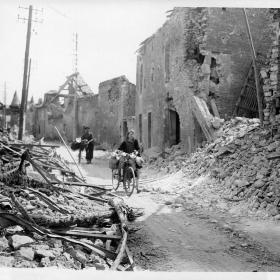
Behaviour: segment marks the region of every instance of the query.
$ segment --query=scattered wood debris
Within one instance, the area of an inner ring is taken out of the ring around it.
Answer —
[[[129,208],[122,200],[111,193],[109,187],[87,184],[82,177],[78,177],[58,155],[54,149],[58,146],[35,143],[11,142],[5,136],[0,134],[0,230],[2,235],[0,242],[1,252],[0,265],[15,267],[31,267],[54,266],[79,269],[84,268],[107,269],[124,271],[133,270],[134,264],[132,256],[126,244],[128,232],[128,221],[132,221],[142,214],[139,210]],[[85,192],[81,192],[81,187],[85,188]]]

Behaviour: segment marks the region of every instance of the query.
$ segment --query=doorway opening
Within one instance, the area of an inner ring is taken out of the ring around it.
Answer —
[[[152,119],[151,112],[149,112],[148,115],[148,148],[151,148],[151,143],[152,141],[151,142],[152,138],[151,134],[152,124]]]
[[[123,138],[125,138],[127,134],[128,130],[128,128],[127,121],[123,121]]]
[[[170,146],[176,145],[179,144],[180,140],[180,121],[179,114],[174,110],[170,110],[169,108],[169,140]]]

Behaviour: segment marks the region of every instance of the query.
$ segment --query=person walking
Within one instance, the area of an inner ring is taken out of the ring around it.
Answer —
[[[81,138],[82,142],[81,143],[81,148],[79,148],[83,150],[85,147],[86,152],[86,156],[87,164],[90,164],[93,158],[94,144],[94,139],[92,133],[91,134],[90,129],[88,126],[84,126],[84,133]]]

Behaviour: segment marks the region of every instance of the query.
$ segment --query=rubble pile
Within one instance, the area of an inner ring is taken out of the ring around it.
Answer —
[[[216,182],[222,190],[222,195],[225,200],[236,202],[246,200],[248,204],[248,209],[254,213],[261,211],[265,211],[267,217],[273,217],[280,220],[280,179],[279,175],[280,159],[280,138],[278,134],[273,136],[270,130],[260,128],[258,119],[249,119],[237,117],[225,123],[218,133],[215,141],[198,150],[189,157],[180,150],[173,147],[172,155],[165,159],[161,158],[156,161],[151,163],[151,167],[173,171],[183,170],[185,176],[198,176],[208,174],[217,179]]]
[[[52,266],[77,269],[86,268],[101,270],[107,269],[116,270],[133,270],[133,259],[126,244],[128,230],[127,221],[132,221],[141,213],[125,205],[121,199],[116,197],[104,186],[97,186],[88,184],[73,172],[69,168],[55,153],[54,146],[46,145],[39,145],[38,143],[26,144],[20,141],[12,142],[0,135],[0,168],[1,172],[0,179],[0,231],[1,235],[0,242],[0,266],[21,267],[41,267]],[[85,191],[80,191],[82,186]]]

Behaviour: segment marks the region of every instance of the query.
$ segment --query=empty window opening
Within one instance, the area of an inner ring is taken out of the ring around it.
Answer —
[[[210,79],[213,83],[218,84],[219,84],[220,80],[219,82],[219,78],[216,68],[217,66],[216,59],[212,57],[211,59],[210,72]]]
[[[148,148],[151,148],[152,140],[152,136],[151,134],[152,130],[151,132],[152,128],[152,119],[151,112],[149,112],[148,115]]]
[[[277,99],[276,97],[275,102],[273,105],[275,106],[275,115],[279,115],[280,113],[280,100],[278,97]],[[270,91],[273,96],[273,90],[270,90]]]
[[[197,45],[196,47],[192,47],[187,49],[186,54],[186,60],[191,59],[193,59],[197,61],[197,63],[201,64],[202,65],[204,61],[205,56],[200,53],[199,48]]]
[[[169,110],[169,140],[170,146],[179,144],[180,140],[180,120],[179,115],[176,111],[172,110]]]
[[[141,144],[142,141],[142,114],[139,114],[139,140]]]
[[[123,121],[123,137],[125,138],[127,134],[128,130],[127,121]]]

